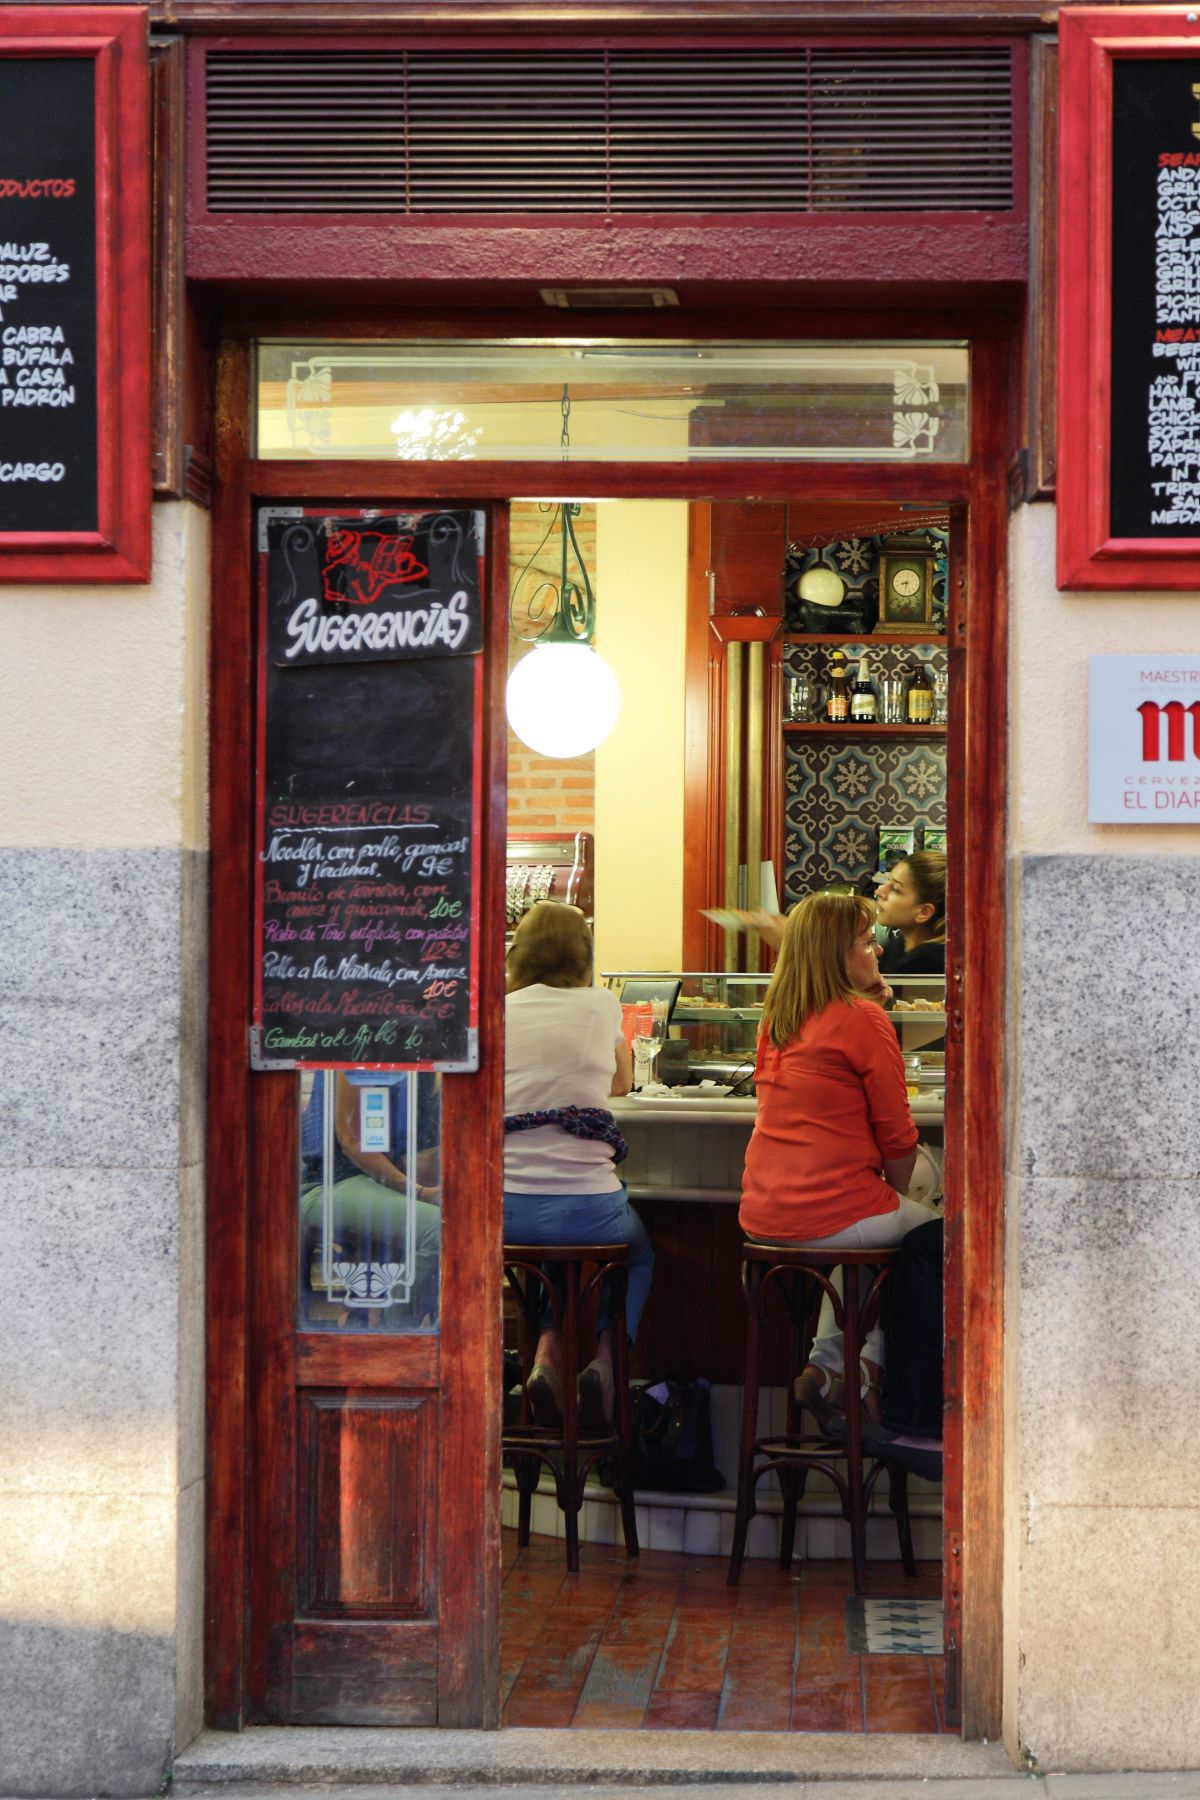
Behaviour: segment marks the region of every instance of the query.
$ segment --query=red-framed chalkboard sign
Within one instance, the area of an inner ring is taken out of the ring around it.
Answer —
[[[145,6],[0,6],[0,582],[144,582],[150,574],[151,407],[149,86]]]
[[[1200,207],[1200,19],[1184,8],[1132,7],[1060,11],[1060,91],[1058,402],[1058,583],[1062,588],[1189,589],[1200,587]]]
[[[251,1062],[256,1069],[362,1067],[472,1071],[478,1067],[479,919],[485,513],[478,509],[263,506],[257,512],[259,610],[254,992]]]

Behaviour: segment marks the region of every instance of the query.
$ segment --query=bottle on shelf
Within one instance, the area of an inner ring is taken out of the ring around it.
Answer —
[[[870,678],[867,655],[863,652],[859,660],[850,696],[850,718],[853,723],[876,723],[878,716],[878,706],[876,693]]]
[[[927,724],[933,720],[933,691],[923,664],[918,662],[915,666],[907,687],[906,706],[908,723]]]
[[[832,654],[830,664],[830,684],[826,707],[826,719],[831,722],[846,722],[850,715],[850,704],[847,677],[847,665],[845,655],[838,647]]]

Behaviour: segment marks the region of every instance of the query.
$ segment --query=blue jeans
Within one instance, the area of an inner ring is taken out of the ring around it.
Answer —
[[[611,1192],[595,1194],[504,1194],[504,1241],[524,1245],[596,1244],[628,1244],[626,1319],[629,1341],[633,1343],[649,1291],[654,1263],[654,1252],[644,1225],[630,1204],[625,1186]],[[597,1322],[597,1332],[611,1327],[614,1318],[607,1286],[602,1291]],[[552,1323],[548,1306],[543,1328]]]

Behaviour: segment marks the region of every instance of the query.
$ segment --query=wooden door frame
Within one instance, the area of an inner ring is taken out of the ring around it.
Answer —
[[[1002,1704],[1005,851],[1007,684],[1007,477],[1016,342],[1003,321],[965,321],[971,342],[971,460],[969,465],[740,463],[657,465],[251,462],[249,451],[250,405],[248,339],[223,345],[217,377],[211,678],[212,891],[210,949],[207,1271],[206,1717],[211,1725],[238,1730],[246,1720],[248,1484],[254,1386],[248,1319],[251,1289],[248,1021],[251,869],[246,813],[253,774],[252,711],[254,656],[250,594],[249,510],[256,499],[346,500],[400,493],[413,501],[454,499],[453,485],[477,499],[511,500],[514,490],[572,498],[785,499],[802,488],[807,498],[919,498],[952,507],[968,519],[967,551],[953,571],[949,772],[951,962],[947,972],[948,1050],[959,1066],[947,1100],[947,1393],[944,1543],[949,1632],[961,1621],[962,1729],[967,1738],[999,1736]],[[482,1292],[496,1323],[494,1350],[468,1372],[475,1405],[449,1409],[450,1462],[468,1470],[484,1453],[490,1499],[471,1541],[456,1548],[464,1656],[446,1670],[446,1724],[495,1724],[498,1718],[500,1318],[499,1166],[473,1189],[469,1219],[443,1247],[444,1317],[455,1317],[454,1296]],[[484,786],[493,846],[503,846],[505,825],[503,669],[492,668]],[[501,892],[503,869],[485,874],[484,967],[502,967],[502,906],[488,926],[487,892]],[[484,982],[482,1041],[501,1042],[502,993]],[[496,1421],[487,1445],[477,1442],[478,1419]]]

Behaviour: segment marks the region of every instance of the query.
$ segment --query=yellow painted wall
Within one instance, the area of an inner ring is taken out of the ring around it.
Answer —
[[[621,686],[622,708],[617,727],[595,753],[596,925],[597,968],[679,969],[682,957],[684,715],[687,528],[688,507],[682,502],[620,502],[597,505],[597,649],[613,666]]]

